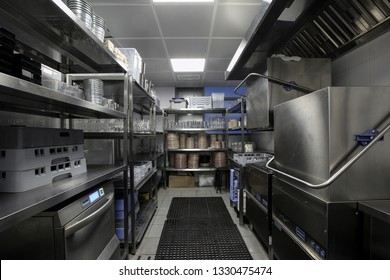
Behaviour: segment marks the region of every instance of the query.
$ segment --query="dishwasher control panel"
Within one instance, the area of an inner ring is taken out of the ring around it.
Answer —
[[[84,207],[90,205],[88,204],[92,204],[98,200],[105,195],[105,192],[103,187],[97,189],[88,195],[86,196],[88,197],[83,197],[82,202],[82,206]]]

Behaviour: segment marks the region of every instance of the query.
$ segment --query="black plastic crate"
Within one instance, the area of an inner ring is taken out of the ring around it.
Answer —
[[[15,69],[17,72],[21,72],[21,69],[24,69],[29,71],[40,76],[41,74],[41,64],[38,62],[22,54],[15,54],[14,57],[14,63]]]
[[[13,64],[11,59],[11,61],[8,59],[3,59],[3,57],[4,56],[0,55],[0,72],[10,75],[14,74],[13,73]]]
[[[14,34],[3,28],[0,28],[0,46],[2,46],[12,50],[15,48],[15,34]]]
[[[26,56],[22,54],[14,54],[14,56],[13,75],[18,78],[37,84],[41,85],[42,80],[41,75],[41,64]]]

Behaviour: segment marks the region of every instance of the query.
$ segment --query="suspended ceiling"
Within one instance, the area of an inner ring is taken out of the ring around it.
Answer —
[[[152,3],[152,0],[89,0],[96,13],[104,18],[114,42],[124,48],[136,48],[146,63],[147,78],[153,81],[156,86],[192,87],[215,86],[237,86],[237,81],[225,81],[224,73],[260,6],[262,0],[217,0],[213,3],[183,4],[177,3]],[[170,64],[170,58],[206,58],[206,64],[204,73],[174,73]]]
[[[234,86],[250,72],[259,72],[263,69],[266,58],[275,53],[305,57],[326,57],[335,58],[387,31],[390,26],[389,16],[390,12],[390,0],[263,0],[217,0],[213,3],[183,4],[175,3],[154,3],[150,0],[90,0],[96,13],[104,17],[113,39],[121,47],[132,47],[137,49],[146,63],[147,78],[153,81],[158,86],[192,87],[215,86]],[[206,70],[201,73],[174,73],[170,64],[170,58],[206,58]]]

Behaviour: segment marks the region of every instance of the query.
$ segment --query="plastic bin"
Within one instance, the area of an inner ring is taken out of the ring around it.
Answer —
[[[173,109],[183,109],[188,107],[188,101],[186,99],[182,98],[171,98],[173,99],[169,100],[170,104],[170,108]]]
[[[49,88],[64,94],[78,98],[83,99],[84,99],[83,92],[82,90],[74,86],[68,84],[61,81],[55,80],[42,80],[42,86]]]
[[[212,93],[212,104],[213,108],[224,108],[224,93]]]

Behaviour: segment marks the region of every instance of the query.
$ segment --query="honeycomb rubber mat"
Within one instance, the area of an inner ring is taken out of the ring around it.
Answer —
[[[251,260],[252,258],[242,237],[237,227],[234,223],[221,197],[181,197],[179,198],[173,198],[162,233],[155,258],[157,260],[207,260],[215,259],[219,260],[230,259],[238,259]]]

